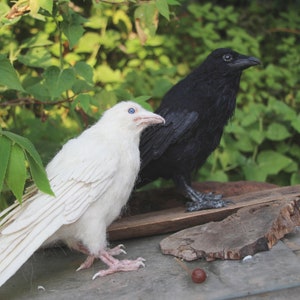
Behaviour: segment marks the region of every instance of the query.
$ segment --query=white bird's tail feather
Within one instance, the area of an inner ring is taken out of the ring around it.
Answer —
[[[10,220],[8,215],[8,225],[1,228],[0,237],[0,286],[2,286],[30,257],[42,244],[62,226],[62,222],[61,218],[57,217],[57,212],[58,208],[55,201],[48,201],[45,198],[50,196],[45,195],[36,200],[34,204],[39,203],[41,208],[39,212],[35,212],[30,218],[31,205],[26,206],[24,219],[23,215],[12,223],[9,222]],[[13,219],[16,213],[12,211],[11,216]],[[25,211],[21,209],[22,213]],[[17,215],[20,214],[18,210]]]
[[[16,219],[20,212],[24,211],[27,206],[33,201],[34,197],[31,197],[38,193],[38,189],[34,186],[31,186],[26,189],[26,193],[23,195],[22,200],[22,204],[21,206],[18,200],[17,200],[11,205],[2,211],[0,213],[0,232],[12,222]]]

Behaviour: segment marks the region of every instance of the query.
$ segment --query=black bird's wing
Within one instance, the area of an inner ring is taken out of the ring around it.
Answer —
[[[156,125],[147,128],[142,134],[140,145],[141,165],[141,170],[146,166],[153,160],[157,159],[163,155],[169,146],[180,141],[188,136],[190,131],[197,126],[199,120],[199,114],[194,111],[183,110],[179,111],[175,111],[169,108],[163,108],[162,110],[158,110],[155,112],[165,118],[166,123],[160,126]]]

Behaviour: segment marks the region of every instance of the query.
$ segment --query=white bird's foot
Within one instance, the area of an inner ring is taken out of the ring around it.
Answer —
[[[84,262],[80,265],[78,269],[75,270],[77,271],[81,271],[79,270],[90,268],[92,265],[95,259],[95,256],[89,255]]]
[[[135,260],[120,260],[116,259],[113,257],[111,255],[108,251],[101,251],[99,257],[104,263],[108,265],[109,268],[105,270],[101,270],[98,272],[93,276],[93,280],[98,277],[102,277],[108,275],[118,272],[120,272],[133,271],[138,269],[141,267],[145,267],[144,261],[146,260],[140,257]]]
[[[125,250],[124,251],[125,247],[123,244],[119,244],[119,245],[111,249],[108,249],[107,252],[112,256],[116,256],[122,254],[127,254]]]
[[[119,245],[111,249],[108,249],[107,252],[109,255],[114,256],[122,254],[127,254],[125,250],[122,248],[125,248],[126,247],[122,244]],[[94,262],[94,261],[96,257],[92,255],[88,255],[88,256],[86,259],[79,267],[79,268],[75,270],[78,271],[85,269],[90,268]],[[80,249],[81,252],[83,252],[83,250],[82,246],[75,248],[78,250]],[[88,253],[88,249],[87,251],[84,247],[85,253]]]

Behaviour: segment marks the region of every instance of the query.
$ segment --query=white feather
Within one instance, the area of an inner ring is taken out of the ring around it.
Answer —
[[[24,197],[22,206],[14,205],[9,213],[1,223],[0,234],[0,286],[17,271],[28,258],[42,245],[58,240],[62,240],[71,247],[79,242],[86,246],[92,255],[96,255],[102,249],[106,248],[106,228],[119,214],[129,197],[139,170],[140,162],[138,145],[141,131],[151,123],[141,125],[134,120],[139,114],[153,117],[152,123],[161,123],[163,119],[146,111],[134,102],[122,102],[107,111],[95,125],[86,130],[78,137],[67,142],[48,165],[46,171],[55,197],[47,195],[35,190],[30,190],[30,196]],[[135,116],[128,113],[128,107],[134,107],[136,111]]]

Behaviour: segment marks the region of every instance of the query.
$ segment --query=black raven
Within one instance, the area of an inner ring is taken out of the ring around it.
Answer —
[[[154,112],[165,118],[166,122],[163,126],[157,125],[148,128],[142,133],[140,145],[141,163],[141,169],[137,180],[136,187],[140,187],[159,178],[172,179],[175,185],[190,202],[187,203],[187,210],[191,211],[212,208],[222,207],[226,204],[221,195],[205,194],[194,190],[191,186],[191,174],[201,167],[212,152],[219,145],[224,127],[234,112],[242,70],[261,63],[257,58],[240,54],[230,49],[222,48],[215,50],[205,59],[203,63],[186,77],[171,88],[164,97],[159,108]]]

